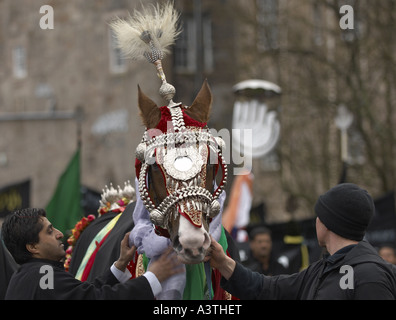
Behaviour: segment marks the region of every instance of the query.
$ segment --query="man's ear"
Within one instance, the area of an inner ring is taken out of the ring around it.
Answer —
[[[39,250],[37,246],[38,244],[36,243],[34,244],[26,244],[26,248],[32,255],[40,253],[39,252]]]

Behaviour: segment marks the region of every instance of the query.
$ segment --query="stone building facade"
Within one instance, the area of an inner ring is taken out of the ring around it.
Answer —
[[[175,6],[180,11],[184,31],[164,63],[167,78],[177,89],[175,100],[188,104],[192,102],[204,79],[208,80],[215,98],[209,127],[231,130],[233,107],[236,99],[232,86],[241,81],[254,78],[274,82],[282,87],[282,97],[271,105],[271,109],[277,111],[281,124],[281,139],[275,151],[275,165],[268,166],[269,159],[261,158],[253,161],[254,187],[254,206],[265,202],[268,222],[287,221],[292,215],[296,218],[313,217],[312,207],[317,196],[339,181],[341,171],[339,131],[334,123],[338,104],[346,101],[358,110],[358,102],[353,98],[364,96],[358,91],[351,93],[344,78],[337,73],[351,67],[348,50],[359,40],[358,28],[353,32],[341,30],[338,24],[340,17],[337,5],[350,4],[363,15],[372,13],[372,21],[376,16],[368,1],[325,2],[318,0],[175,0]],[[122,0],[0,0],[0,186],[31,178],[31,206],[43,207],[48,203],[59,177],[76,149],[79,135],[81,139],[81,180],[83,185],[98,191],[111,182],[116,185],[135,178],[134,152],[144,130],[137,112],[137,85],[160,106],[163,102],[157,93],[160,83],[153,66],[122,59],[114,45],[108,23],[115,16],[123,17],[140,6],[140,1]],[[354,181],[372,190],[381,185],[372,171],[382,168],[378,165],[367,169],[360,163],[355,164],[350,172]],[[39,23],[44,14],[39,9],[47,4],[54,9],[54,29],[42,29]],[[374,69],[376,61],[362,53],[359,58],[364,72]],[[384,49],[396,42],[387,41],[384,33],[374,24],[365,31],[377,32],[375,39],[384,39]],[[385,103],[374,96],[370,100],[378,106]],[[76,117],[76,110],[82,111],[83,117]],[[231,175],[227,191],[229,192],[233,179]],[[363,122],[362,129],[372,125]],[[387,88],[385,83],[378,88]],[[393,110],[390,104],[386,110]]]
[[[105,1],[101,0],[85,1],[59,1],[0,0],[0,58],[2,66],[0,70],[0,153],[3,160],[0,169],[0,180],[3,185],[31,178],[31,206],[45,207],[49,200],[60,176],[77,148],[79,132],[81,128],[81,178],[82,184],[98,191],[111,182],[115,185],[120,184],[129,179],[134,181],[134,149],[140,140],[144,129],[139,118],[137,108],[137,87],[139,83],[147,94],[156,97],[159,81],[151,66],[120,59],[112,39],[108,23],[114,16],[125,16],[137,7],[138,1]],[[39,23],[44,14],[39,12],[42,5],[50,5],[54,12],[54,29],[42,29]],[[83,115],[81,123],[75,117],[76,110],[82,110]]]
[[[29,179],[31,180],[31,206],[45,207],[51,197],[60,176],[77,148],[79,139],[81,143],[81,181],[83,185],[100,192],[106,184],[123,185],[125,180],[135,180],[134,157],[135,149],[141,138],[144,128],[140,121],[137,105],[137,85],[160,106],[164,104],[158,93],[160,83],[153,65],[122,59],[116,48],[108,24],[114,16],[125,17],[136,8],[140,7],[140,1],[116,0],[63,1],[59,0],[0,0],[0,157],[0,181],[2,186]],[[199,57],[185,65],[170,54],[163,61],[168,81],[177,87],[177,99],[188,105],[192,102],[198,90],[197,73],[201,82],[207,76],[214,95],[213,124],[219,123],[221,127],[230,126],[226,119],[231,119],[233,98],[231,89],[235,79],[230,48],[224,47],[232,45],[232,23],[224,24],[227,18],[222,15],[222,6],[205,0],[200,11],[205,18],[205,35],[207,66],[203,74],[197,65],[191,69]],[[175,1],[175,5],[182,13],[190,28],[189,33],[193,35],[194,15],[189,1]],[[47,5],[53,7],[54,29],[42,29],[39,22],[47,12],[39,9]],[[220,39],[212,49],[212,38]],[[179,68],[172,68],[176,61]],[[189,38],[189,44],[197,39]],[[189,54],[193,53],[189,47]]]

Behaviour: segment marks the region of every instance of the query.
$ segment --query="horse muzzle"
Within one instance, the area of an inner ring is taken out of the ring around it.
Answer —
[[[178,233],[173,240],[173,246],[181,261],[186,264],[194,264],[202,262],[205,257],[206,253],[210,246],[211,242],[209,234],[204,227],[198,228],[194,226],[188,221],[184,217],[180,217],[180,225]]]

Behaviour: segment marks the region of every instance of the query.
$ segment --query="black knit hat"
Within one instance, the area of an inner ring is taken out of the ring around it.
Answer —
[[[374,203],[372,198],[367,191],[354,184],[348,183],[339,184],[320,196],[315,206],[315,211],[320,220],[326,227],[328,229],[344,238],[357,241],[361,241],[375,211]]]

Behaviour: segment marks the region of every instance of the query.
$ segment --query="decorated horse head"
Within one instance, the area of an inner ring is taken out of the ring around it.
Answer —
[[[206,81],[191,106],[172,102],[176,91],[171,84],[167,83],[161,62],[165,54],[169,52],[168,47],[174,43],[176,37],[181,31],[177,26],[178,15],[171,1],[160,7],[143,8],[141,12],[135,11],[128,21],[118,19],[111,24],[121,50],[126,56],[135,60],[143,59],[155,65],[158,75],[161,80],[160,95],[167,101],[167,105],[160,108],[139,89],[139,106],[143,122],[147,129],[136,151],[137,158],[136,173],[139,180],[139,192],[143,202],[148,211],[152,222],[160,233],[169,236],[177,253],[185,263],[196,263],[202,261],[210,243],[208,228],[209,221],[220,212],[220,205],[217,200],[225,185],[227,177],[226,165],[221,153],[225,143],[220,139],[212,136],[207,126],[212,103],[212,94]],[[215,188],[215,176],[220,166],[222,170],[222,179]]]
[[[158,234],[169,237],[176,252],[184,263],[197,263],[202,261],[211,243],[209,233],[209,223],[220,211],[219,196],[223,190],[227,179],[227,167],[222,154],[224,143],[221,138],[213,136],[207,126],[212,103],[212,95],[206,80],[191,106],[171,102],[169,105],[160,108],[139,89],[139,106],[143,122],[147,129],[141,142],[136,149],[136,175],[139,180],[139,190],[140,196],[149,213],[150,219],[155,226]],[[221,176],[218,184],[216,180],[217,175]]]
[[[171,44],[179,31],[175,28],[177,16],[170,2],[162,7],[153,7],[153,12],[143,8],[143,13],[135,12],[128,22],[118,19],[111,24],[123,52],[129,57],[136,60],[142,57],[153,63],[162,82],[160,93],[168,103],[160,108],[138,88],[138,104],[142,121],[146,128],[141,141],[137,147],[135,164],[136,172],[136,201],[118,201],[114,204],[114,191],[111,187],[102,198],[99,218],[93,221],[80,235],[73,248],[69,272],[82,280],[92,280],[104,273],[119,256],[121,239],[129,232],[130,245],[135,245],[138,249],[135,258],[127,266],[133,278],[142,275],[151,261],[157,259],[171,243],[180,258],[185,264],[185,274],[178,274],[162,283],[162,292],[156,299],[228,299],[232,297],[220,287],[221,274],[216,270],[211,270],[208,262],[202,262],[211,241],[209,234],[220,243],[227,254],[237,254],[235,246],[221,223],[221,213],[225,198],[224,188],[227,180],[227,166],[222,155],[225,145],[222,139],[213,135],[207,126],[212,104],[212,94],[206,81],[190,106],[173,102],[175,88],[166,81],[161,62],[167,46]]]

